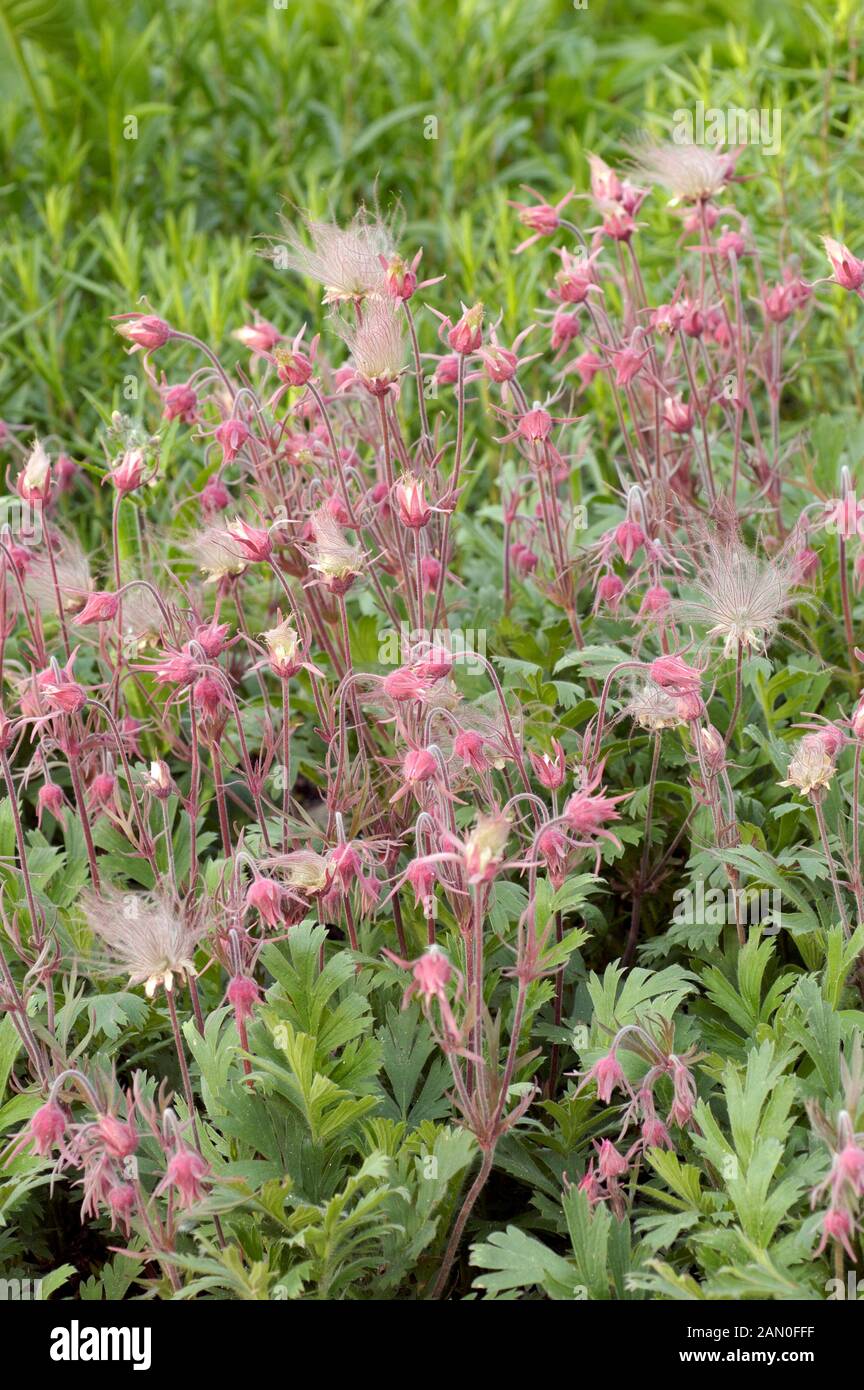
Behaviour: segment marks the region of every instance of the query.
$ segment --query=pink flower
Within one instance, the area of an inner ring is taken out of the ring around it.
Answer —
[[[269,532],[265,529],[251,526],[244,519],[237,518],[226,526],[226,533],[238,546],[244,558],[254,562],[266,562],[272,556],[272,542]]]
[[[583,391],[592,384],[594,378],[604,365],[602,359],[595,353],[591,351],[585,351],[573,360],[568,366],[566,370],[568,374],[578,373]]]
[[[133,313],[125,315],[115,316],[115,321],[120,324],[116,329],[119,335],[134,345],[129,351],[135,351],[142,348],[150,352],[161,347],[173,336],[173,331],[167,322],[155,315],[138,315]]]
[[[432,894],[436,881],[436,874],[434,866],[422,857],[411,860],[406,868],[405,875],[406,880],[414,890],[415,896],[415,906],[421,906]]]
[[[490,764],[484,752],[484,739],[476,731],[468,730],[462,730],[454,740],[453,749],[455,756],[462,760],[464,769],[472,768],[476,772],[484,772],[489,768]]]
[[[779,284],[764,292],[762,305],[766,318],[773,323],[780,324],[790,317],[796,308],[795,299],[790,287],[784,284]]]
[[[401,522],[407,528],[417,530],[424,528],[430,519],[432,511],[424,495],[425,485],[422,479],[406,474],[397,483],[394,490],[398,514]]]
[[[440,357],[433,374],[434,380],[437,385],[453,385],[458,381],[459,363],[459,358],[457,354]]]
[[[674,1100],[667,1119],[669,1123],[682,1127],[689,1125],[696,1099],[696,1089],[693,1077],[689,1069],[678,1057],[674,1055],[670,1058],[672,1069],[674,1092]]]
[[[259,876],[253,880],[246,893],[245,904],[246,909],[254,908],[268,926],[275,927],[279,925],[282,919],[282,905],[284,894],[282,886],[273,880]]]
[[[122,1160],[134,1154],[138,1147],[139,1136],[131,1119],[123,1122],[109,1112],[98,1116],[95,1126],[95,1132],[107,1152],[116,1159]]]
[[[104,809],[114,806],[117,790],[117,778],[108,773],[101,773],[96,775],[90,785],[89,806],[93,809]]]
[[[684,401],[680,393],[665,398],[662,409],[662,415],[665,422],[674,433],[687,434],[692,431],[694,423],[694,411],[692,405]]]
[[[864,1194],[864,1150],[853,1140],[844,1145],[836,1157],[837,1175],[840,1183],[845,1183],[858,1195]]]
[[[67,1119],[63,1110],[55,1101],[49,1101],[40,1107],[32,1116],[28,1129],[25,1133],[24,1141],[32,1144],[33,1152],[40,1156],[47,1156],[55,1144],[60,1144],[66,1131]]]
[[[581,304],[587,299],[591,289],[598,287],[594,264],[599,252],[595,252],[588,256],[574,256],[565,249],[560,249],[558,253],[562,262],[562,269],[555,274],[554,287],[546,292],[549,298],[560,303],[573,304]]]
[[[545,201],[539,193],[527,186],[522,187],[539,201],[534,205],[511,201],[508,205],[517,209],[519,221],[534,233],[516,248],[515,254],[519,254],[540,239],[553,234],[560,225],[560,214],[574,196],[574,189],[570,190],[555,206]]]
[[[242,420],[233,417],[222,422],[215,430],[214,437],[221,446],[225,463],[231,463],[236,457],[239,450],[250,437],[250,431]]]
[[[838,1242],[846,1252],[854,1265],[856,1261],[856,1255],[849,1241],[855,1229],[855,1224],[849,1214],[844,1210],[830,1207],[825,1213],[823,1220],[822,1238],[816,1252],[816,1256],[823,1252],[829,1240]]]
[[[484,306],[480,302],[469,308],[463,305],[463,314],[456,324],[447,329],[447,341],[454,352],[462,356],[469,354],[477,350],[482,343],[482,327],[484,315]]]
[[[624,592],[624,583],[618,575],[613,572],[609,572],[601,577],[597,585],[595,599],[595,605],[606,604],[615,612]]]
[[[106,1200],[113,1217],[113,1226],[121,1226],[128,1237],[131,1227],[131,1215],[137,1201],[137,1195],[134,1186],[128,1183],[120,1183],[109,1188]]]
[[[383,953],[396,964],[412,972],[412,982],[404,992],[401,1008],[406,1008],[413,996],[419,994],[423,1002],[424,1009],[427,1013],[433,1000],[437,1001],[445,1033],[449,1041],[458,1041],[460,1036],[447,995],[447,988],[455,972],[444,952],[436,946],[432,946],[414,962],[405,961],[386,948]]]
[[[305,324],[294,339],[290,348],[278,348],[274,351],[273,358],[277,367],[277,375],[282,382],[297,387],[307,384],[314,372],[314,362],[318,341],[317,335],[312,341],[308,355],[299,349],[306,330]]]
[[[630,520],[625,520],[615,529],[614,538],[625,564],[630,564],[637,549],[644,544],[645,538],[644,531],[640,525]]]
[[[663,689],[670,691],[674,695],[683,695],[700,692],[702,678],[700,672],[692,668],[677,655],[658,657],[650,663],[650,678]]]
[[[835,281],[847,290],[858,292],[864,282],[864,263],[855,257],[844,244],[838,242],[832,238],[823,236],[822,241],[827,256],[832,266]]]
[[[638,615],[644,617],[661,615],[668,611],[671,600],[671,594],[663,586],[652,586],[644,594]]]
[[[230,701],[222,684],[215,677],[205,674],[196,681],[192,690],[192,697],[196,708],[208,719],[213,719],[223,707],[230,707]]]
[[[260,999],[260,990],[257,984],[251,977],[243,975],[235,975],[229,982],[226,994],[228,1001],[234,1009],[236,1018],[238,1023],[244,1023],[248,1021]]]
[[[57,821],[62,821],[65,798],[62,788],[56,783],[47,781],[40,787],[37,798],[37,824],[41,828],[43,814],[48,811]]]
[[[139,449],[127,450],[121,459],[120,463],[105,477],[113,483],[116,490],[122,495],[136,490],[140,485],[144,476],[145,460],[143,452]]]
[[[195,422],[197,415],[198,397],[194,389],[184,383],[171,386],[163,387],[160,392],[163,404],[163,418],[169,421],[179,419],[184,423],[191,424]]]
[[[628,386],[640,372],[643,364],[648,355],[648,351],[640,352],[631,345],[611,353],[611,362],[615,372],[616,385],[623,387]]]
[[[115,619],[120,601],[117,594],[105,591],[93,593],[89,596],[83,608],[75,617],[73,621],[78,625],[107,622]]]
[[[591,1081],[596,1082],[598,1099],[604,1104],[609,1104],[613,1091],[616,1087],[629,1092],[629,1084],[613,1050],[599,1059],[593,1065],[586,1074],[581,1084],[580,1089]]]
[[[412,667],[401,667],[390,673],[382,682],[382,690],[387,697],[397,702],[421,700],[425,698],[429,691],[428,683]]]
[[[540,443],[547,439],[552,428],[553,422],[551,415],[544,409],[535,404],[533,409],[522,415],[518,420],[517,431],[520,436],[530,443]]]
[[[598,1173],[602,1180],[616,1179],[627,1173],[629,1165],[625,1157],[619,1153],[610,1140],[605,1139],[597,1146],[598,1158]]]
[[[215,474],[206,483],[199,495],[199,503],[204,517],[211,517],[224,510],[230,505],[231,497],[223,482]]]
[[[263,319],[256,319],[254,323],[244,325],[239,329],[234,331],[232,336],[255,354],[264,355],[271,351],[281,339],[282,335],[272,324]]]
[[[422,784],[435,778],[438,771],[438,764],[434,753],[426,749],[410,749],[405,755],[402,762],[402,784],[398,791],[390,798],[391,804],[400,800],[411,790]]]
[[[567,801],[563,815],[570,826],[582,839],[603,833],[603,827],[608,823],[620,819],[620,813],[615,810],[617,802],[627,798],[623,796],[610,797],[605,792],[595,793],[587,788],[574,793]]]
[[[554,752],[554,757],[550,757],[548,753],[538,754],[529,749],[529,757],[536,776],[543,787],[549,790],[557,790],[562,786],[566,777],[566,761],[563,748],[559,741],[553,739],[552,744]]]
[[[72,675],[72,668],[75,656],[74,651],[65,666],[61,668],[53,666],[37,675],[37,683],[40,694],[49,708],[60,713],[70,715],[79,712],[87,702],[87,694],[83,687],[75,681]]]
[[[203,1180],[210,1175],[210,1165],[197,1153],[184,1147],[179,1147],[169,1161],[165,1175],[154,1191],[156,1195],[161,1195],[172,1187],[176,1188],[179,1202],[182,1207],[190,1207],[205,1195]]]

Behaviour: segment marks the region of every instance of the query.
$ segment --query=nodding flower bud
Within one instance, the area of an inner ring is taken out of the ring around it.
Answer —
[[[317,336],[312,340],[308,355],[299,349],[306,330],[305,324],[295,337],[289,347],[277,347],[273,354],[279,380],[286,384],[296,387],[305,386],[314,374],[314,363],[318,342]]]
[[[209,518],[228,508],[231,501],[231,496],[222,480],[214,475],[206,483],[199,495],[199,505],[204,516]]]
[[[482,329],[484,314],[484,305],[479,302],[469,309],[463,305],[463,315],[449,330],[447,334],[448,343],[455,353],[463,356],[472,353],[480,347],[482,340]]]
[[[132,344],[131,352],[142,348],[149,351],[161,348],[173,335],[173,331],[168,323],[157,316],[129,314],[117,317],[117,333]]]
[[[433,646],[414,662],[414,671],[423,679],[431,681],[442,680],[451,674],[454,662],[453,655],[445,646]]]
[[[403,758],[402,771],[403,777],[406,783],[412,786],[432,779],[437,774],[438,766],[435,754],[427,749],[410,749]]]
[[[58,821],[62,820],[65,800],[62,787],[55,783],[47,781],[40,787],[37,797],[37,824],[41,827],[43,815],[48,812]]]
[[[625,1075],[614,1050],[597,1060],[585,1075],[580,1087],[586,1085],[591,1081],[596,1082],[598,1099],[604,1104],[609,1104],[614,1090],[618,1088],[625,1091],[629,1089]]]
[[[591,385],[596,375],[604,366],[603,360],[595,353],[587,350],[572,360],[566,369],[567,374],[574,373],[579,374],[581,389],[586,390]]]
[[[598,1147],[598,1161],[597,1170],[601,1180],[616,1179],[627,1173],[629,1166],[627,1160],[615,1147],[610,1140],[604,1138]]]
[[[598,582],[596,592],[596,605],[605,604],[615,611],[624,592],[624,582],[613,571],[602,576]]]
[[[138,1146],[139,1136],[131,1120],[121,1121],[114,1115],[107,1113],[99,1115],[96,1124],[97,1133],[107,1153],[119,1160],[127,1158],[134,1154]]]
[[[185,383],[163,387],[160,393],[163,405],[163,418],[167,421],[178,419],[187,424],[195,423],[197,416],[198,396],[194,389]]]
[[[536,776],[543,787],[549,790],[557,790],[562,786],[566,778],[566,761],[563,748],[559,741],[553,739],[552,744],[554,752],[554,757],[547,753],[539,754],[529,750],[529,757]]]
[[[243,421],[233,417],[222,422],[215,430],[214,437],[222,448],[224,461],[229,464],[235,459],[239,450],[250,437],[250,431]]]
[[[250,885],[246,893],[245,907],[255,909],[266,924],[272,927],[279,925],[282,919],[282,905],[284,893],[282,886],[273,880],[258,876]]]
[[[611,354],[611,362],[615,372],[616,386],[627,387],[641,371],[644,362],[648,355],[648,351],[640,352],[632,346],[625,346]]]
[[[49,1101],[38,1109],[32,1116],[26,1136],[32,1143],[33,1152],[40,1156],[47,1156],[55,1144],[60,1144],[66,1131],[67,1119],[62,1108],[55,1101]]]
[[[705,705],[698,691],[691,690],[674,697],[676,710],[679,718],[685,722],[692,722],[701,718],[705,713]]]
[[[667,612],[671,603],[671,593],[662,586],[652,586],[644,594],[639,611],[639,617],[660,616]]]
[[[405,873],[406,880],[414,890],[416,906],[424,905],[432,895],[436,881],[435,866],[422,858],[416,858],[408,863]]]
[[[167,763],[161,760],[151,761],[149,775],[144,784],[150,793],[159,800],[167,800],[177,789],[172,777]]]
[[[122,495],[134,491],[140,486],[143,479],[145,468],[145,456],[141,449],[126,450],[118,465],[116,465],[107,476],[117,491]]]
[[[41,442],[36,438],[23,469],[16,480],[16,489],[20,497],[25,501],[46,501],[50,493],[51,485],[51,461]]]
[[[640,525],[628,519],[621,523],[614,531],[614,540],[626,565],[630,564],[638,548],[644,544],[645,538],[644,531]]]
[[[177,1188],[179,1206],[189,1207],[204,1196],[202,1180],[210,1174],[210,1166],[197,1152],[181,1147],[175,1153],[170,1160],[164,1177],[155,1190],[155,1194],[161,1195],[171,1187]]]
[[[739,258],[745,254],[746,244],[743,236],[735,230],[724,227],[717,241],[717,250],[721,255],[728,256],[732,254]]]
[[[850,726],[854,737],[859,740],[864,738],[864,695],[859,700],[851,717],[850,722]]]
[[[113,806],[118,788],[117,778],[111,773],[103,772],[95,776],[90,785],[90,794],[89,803],[91,807],[98,809],[105,809]]]
[[[805,546],[796,553],[793,559],[794,570],[797,582],[801,584],[808,583],[818,571],[821,563],[819,553]]]
[[[83,608],[73,619],[76,625],[84,625],[112,621],[116,618],[120,601],[117,594],[105,591],[90,594]]]
[[[272,542],[269,532],[265,529],[251,526],[242,519],[237,518],[226,526],[227,535],[238,545],[244,559],[255,562],[266,562],[272,555]]]
[[[413,667],[399,667],[382,680],[382,691],[388,698],[400,703],[408,701],[423,700],[428,693],[428,682]]]
[[[707,724],[699,728],[696,736],[699,740],[703,760],[707,770],[713,775],[717,775],[726,765],[726,748],[724,738],[713,725]]]
[[[858,292],[864,284],[864,262],[856,258],[845,245],[829,237],[822,238],[826,254],[832,266],[835,281],[844,288],[853,292]]]
[[[384,255],[378,256],[383,270],[386,293],[395,299],[406,301],[412,297],[417,288],[417,272],[422,255],[421,248],[410,263],[398,255],[394,255],[388,260]]]
[[[657,658],[651,662],[649,670],[651,678],[657,685],[675,695],[682,695],[700,691],[702,678],[701,673],[688,665],[682,658],[676,655],[670,655]]]
[[[226,993],[228,1001],[234,1009],[238,1023],[245,1023],[252,1015],[254,1008],[258,1003],[260,998],[260,989],[256,982],[250,977],[243,975],[236,975],[229,982]]]
[[[425,498],[425,485],[423,480],[407,473],[397,483],[394,491],[400,520],[405,527],[418,530],[426,526],[431,516],[431,509]]]
[[[232,336],[244,346],[254,353],[264,354],[272,350],[282,337],[281,332],[273,325],[262,318],[253,323],[244,325],[239,329],[235,330]]]
[[[662,412],[663,419],[673,433],[687,434],[692,431],[694,423],[694,411],[692,406],[684,401],[680,392],[666,398],[663,403]]]
[[[520,436],[530,443],[540,443],[547,439],[551,431],[553,423],[551,415],[536,402],[532,409],[521,416],[518,422],[517,431]]]
[[[484,772],[489,768],[490,764],[484,753],[484,741],[481,735],[475,731],[469,730],[461,730],[454,740],[453,749],[455,756],[461,759],[465,770],[470,768],[478,772]]]
[[[459,355],[448,355],[440,358],[433,374],[433,380],[436,385],[453,385],[458,381],[459,367]]]
[[[530,547],[521,542],[514,542],[510,547],[510,557],[519,575],[524,576],[532,574],[536,569],[539,562],[539,557]]]

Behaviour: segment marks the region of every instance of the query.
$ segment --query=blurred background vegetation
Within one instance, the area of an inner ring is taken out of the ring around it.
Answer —
[[[748,149],[739,170],[758,176],[735,195],[737,204],[758,213],[757,233],[770,265],[796,253],[810,278],[825,273],[817,236],[831,230],[862,252],[862,119],[858,47],[862,18],[855,0],[781,4],[773,0],[588,0],[585,8],[560,0],[126,0],[0,0],[0,148],[4,230],[0,243],[0,415],[58,435],[78,457],[92,451],[95,423],[118,399],[128,362],[107,321],[146,296],[153,310],[220,347],[253,306],[286,329],[319,314],[318,293],[256,254],[288,203],[345,217],[377,188],[384,208],[400,198],[407,222],[405,245],[424,245],[426,274],[447,271],[448,281],[433,292],[437,305],[481,297],[513,332],[540,303],[545,256],[512,257],[518,234],[506,202],[526,182],[554,196],[586,185],[586,150],[615,159],[639,130],[669,128],[675,108],[694,105],[778,108],[782,115],[782,150],[774,157]],[[838,386],[848,398],[861,315],[838,295],[807,340],[812,370],[800,384],[801,403],[821,406]],[[660,285],[678,227],[654,197],[664,235],[642,233],[642,248]]]

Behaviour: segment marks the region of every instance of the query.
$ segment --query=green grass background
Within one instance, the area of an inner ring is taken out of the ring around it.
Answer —
[[[774,159],[748,150],[740,168],[760,175],[735,197],[753,210],[767,258],[795,252],[811,277],[824,273],[817,235],[830,229],[864,250],[858,43],[863,20],[855,1],[777,4],[775,0],[720,0],[695,6],[687,0],[590,0],[583,10],[564,0],[232,0],[0,0],[0,184],[4,214],[0,253],[0,414],[56,435],[80,458],[93,451],[96,422],[119,403],[127,364],[107,321],[146,294],[154,310],[221,347],[251,304],[286,328],[319,314],[319,293],[256,255],[286,202],[344,217],[377,186],[383,206],[400,197],[407,222],[406,245],[424,245],[426,273],[448,272],[448,282],[432,291],[438,304],[482,297],[510,331],[523,326],[539,302],[549,263],[540,255],[512,258],[518,235],[507,201],[524,181],[552,194],[586,186],[586,149],[620,157],[623,144],[646,126],[660,131],[680,105],[767,106],[782,112],[782,149]],[[860,315],[838,295],[808,339],[808,369],[797,386],[803,409],[840,395],[859,400],[856,363]],[[642,233],[641,249],[658,289],[669,276],[676,225],[669,217],[664,235]]]

